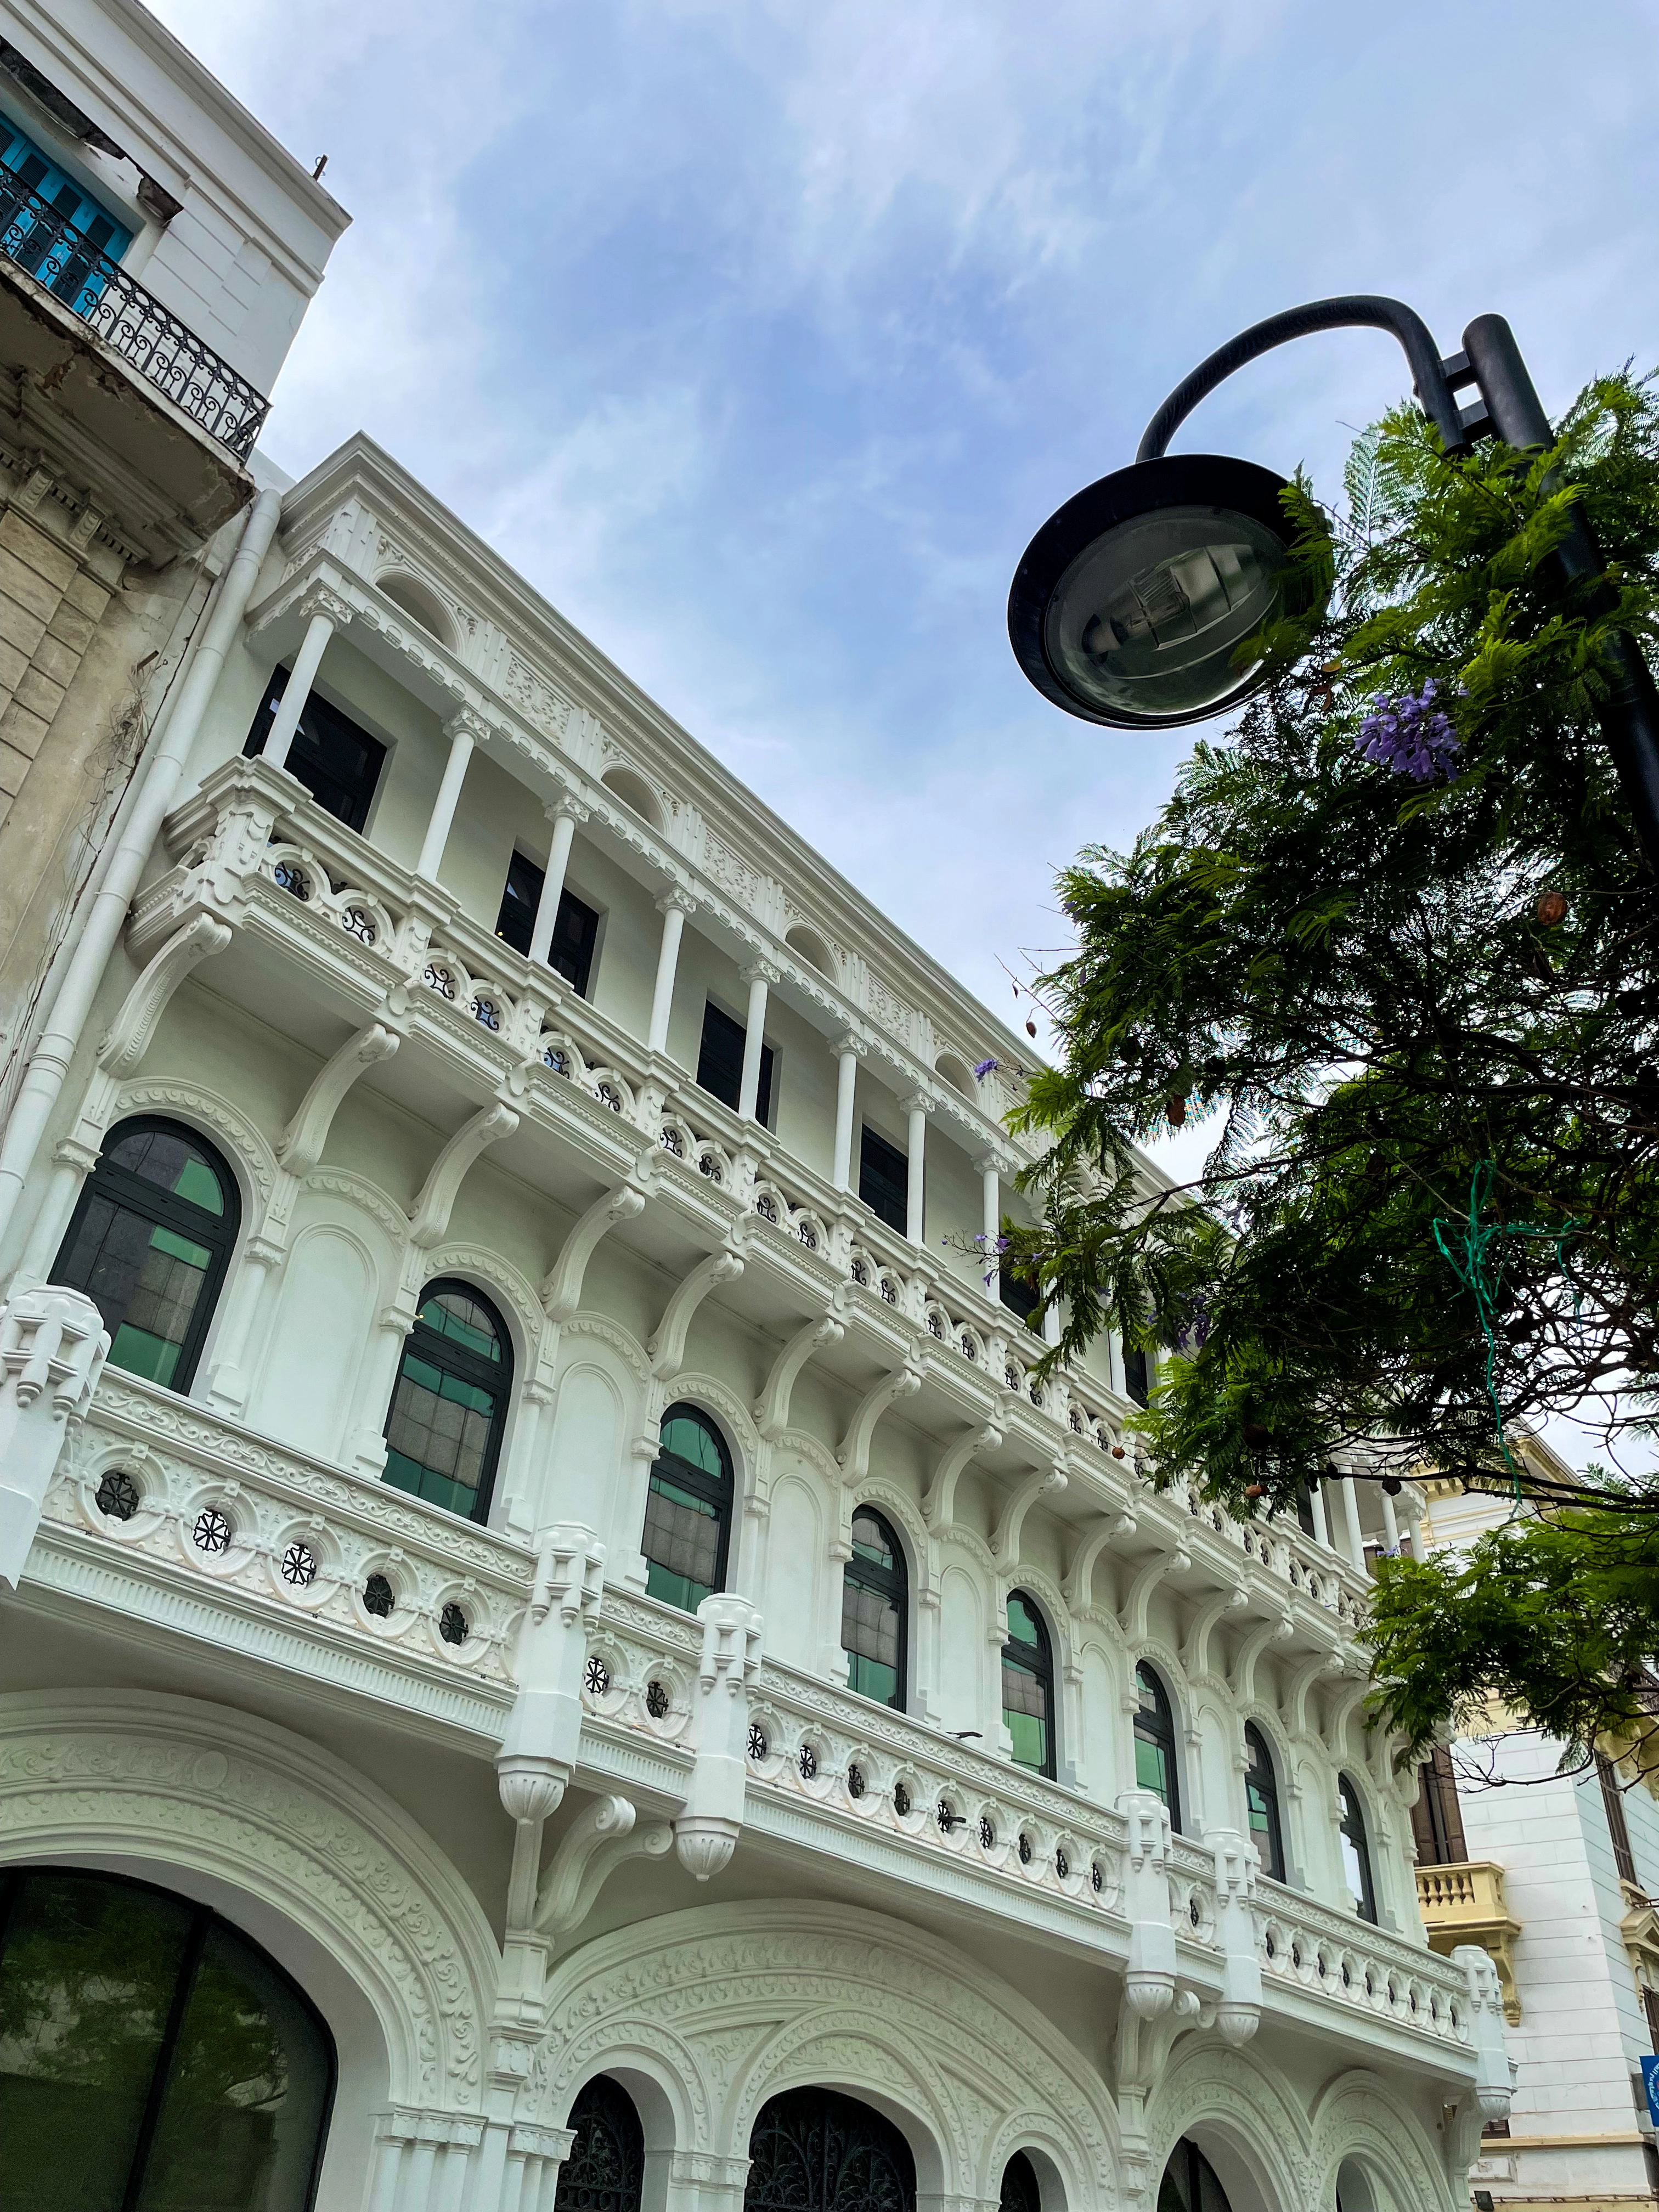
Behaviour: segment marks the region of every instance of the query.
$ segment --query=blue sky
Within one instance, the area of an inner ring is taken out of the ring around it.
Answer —
[[[1008,579],[1029,534],[1074,489],[1129,459],[1146,416],[1180,375],[1234,330],[1297,300],[1344,290],[1395,291],[1420,309],[1448,351],[1476,313],[1508,313],[1552,406],[1603,366],[1659,362],[1652,244],[1659,154],[1651,114],[1659,7],[1613,0],[1570,11],[1530,0],[1399,0],[1388,9],[1276,0],[1006,1],[499,0],[489,9],[438,0],[150,0],[162,17],[298,156],[329,155],[327,182],[355,216],[278,387],[267,448],[296,474],[360,426],[390,449],[911,933],[1006,1013],[1012,969],[1059,941],[1051,877],[1085,841],[1126,842],[1165,795],[1184,747],[1179,738],[1123,739],[1062,717],[1018,677],[1005,637]],[[1333,484],[1348,436],[1405,388],[1392,343],[1369,332],[1310,340],[1251,368],[1206,404],[1176,443],[1236,453]]]

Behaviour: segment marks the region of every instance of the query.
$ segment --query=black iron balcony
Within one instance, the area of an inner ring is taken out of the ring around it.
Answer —
[[[252,450],[268,410],[270,402],[112,259],[94,246],[68,213],[21,186],[13,173],[0,167],[0,254],[46,287],[137,372],[231,453],[244,460]]]

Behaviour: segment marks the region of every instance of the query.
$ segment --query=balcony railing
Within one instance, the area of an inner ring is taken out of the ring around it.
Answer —
[[[1497,1967],[1506,2016],[1512,2024],[1522,2017],[1513,1970],[1513,1948],[1522,1927],[1508,1909],[1502,1865],[1491,1862],[1462,1862],[1418,1867],[1416,1881],[1419,1912],[1431,1947],[1444,1955],[1465,1942],[1478,1945],[1487,1952]]]
[[[239,459],[249,455],[268,411],[270,402],[117,263],[89,244],[68,215],[32,192],[23,191],[8,170],[0,171],[0,254],[42,284],[148,381]]]

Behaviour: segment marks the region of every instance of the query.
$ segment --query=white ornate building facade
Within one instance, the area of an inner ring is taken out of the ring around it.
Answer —
[[[11,2144],[0,2201],[333,2212],[1459,2212],[1481,2126],[1509,2101],[1496,1973],[1481,1950],[1434,1956],[1418,1923],[1407,1811],[1387,1744],[1362,1726],[1366,1546],[1397,1538],[1391,1501],[1327,1481],[1306,1527],[1248,1524],[1139,1478],[1128,1422],[1146,1378],[1113,1343],[1040,1388],[1017,1286],[987,1279],[969,1243],[1020,1206],[1003,1115],[1024,1048],[367,439],[356,438],[291,486],[273,479],[212,545],[212,583],[34,1025],[0,1146],[0,2127]]]

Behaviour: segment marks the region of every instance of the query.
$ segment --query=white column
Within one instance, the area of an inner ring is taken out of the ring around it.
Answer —
[[[579,812],[573,805],[563,804],[548,810],[553,824],[550,853],[532,928],[528,957],[538,964],[547,962]],[[580,818],[586,818],[586,808],[579,811]]]
[[[474,718],[463,711],[444,726],[450,740],[450,750],[415,872],[429,881],[435,882],[460,796],[467,766],[480,726]]]
[[[1399,1555],[1401,1549],[1400,1532],[1393,1498],[1386,1489],[1379,1487],[1379,1492],[1387,1549],[1392,1555]]]
[[[272,767],[283,769],[301,715],[308,699],[325,649],[333,633],[336,623],[330,612],[313,611],[267,736],[262,757]]]
[[[664,920],[647,1038],[647,1049],[655,1054],[665,1052],[678,954],[685,919],[693,903],[688,893],[675,889],[655,903]]]
[[[270,1273],[283,1260],[281,1249],[264,1238],[252,1237],[248,1240],[211,1376],[209,1393],[215,1401],[239,1412],[246,1406],[249,1379],[244,1371],[251,1334]]]
[[[933,1102],[924,1094],[917,1094],[903,1103],[908,1117],[907,1235],[911,1243],[925,1243],[925,1152],[927,1123]]]
[[[1328,1547],[1330,1542],[1322,1481],[1317,1480],[1310,1483],[1309,1491],[1316,1540]]]
[[[832,1181],[837,1188],[846,1190],[852,1186],[852,1149],[857,1063],[864,1048],[861,1041],[849,1035],[840,1039],[836,1047],[838,1056],[836,1111]]]
[[[52,1173],[33,1225],[12,1286],[20,1290],[46,1282],[87,1177],[96,1164],[97,1154],[70,1139],[55,1147]]]
[[[1340,1483],[1348,1553],[1351,1563],[1362,1573],[1364,1568],[1364,1544],[1358,1511],[1356,1485],[1351,1474],[1345,1474]]]
[[[1061,1318],[1057,1304],[1051,1304],[1044,1312],[1042,1322],[1042,1337],[1045,1343],[1051,1346],[1059,1344],[1061,1332]]]
[[[1000,1233],[1001,1214],[999,1162],[994,1155],[986,1155],[978,1164],[982,1179],[982,1226],[984,1263],[980,1271],[982,1278],[990,1277],[986,1287],[988,1296],[994,1301],[1000,1297],[1000,1265],[996,1243]]]
[[[757,1119],[758,1091],[764,1028],[769,983],[778,980],[779,971],[768,962],[757,960],[740,971],[749,988],[747,1020],[738,1109],[740,1119]]]

